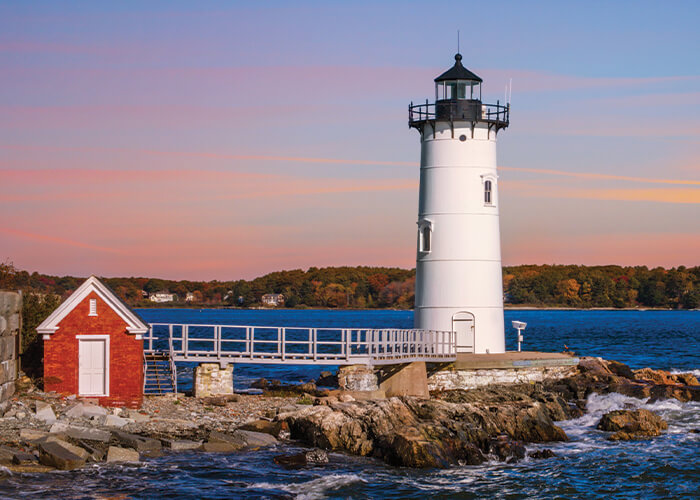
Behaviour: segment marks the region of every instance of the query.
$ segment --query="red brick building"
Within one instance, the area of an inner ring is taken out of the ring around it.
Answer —
[[[92,275],[36,329],[44,338],[44,390],[98,399],[100,405],[140,407],[143,397],[143,336],[149,329],[147,324],[142,320],[107,287]]]

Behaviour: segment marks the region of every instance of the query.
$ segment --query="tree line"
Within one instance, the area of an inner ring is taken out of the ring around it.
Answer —
[[[169,280],[143,277],[102,278],[129,306],[136,307],[194,306],[199,307],[260,307],[263,294],[273,293],[284,294],[284,308],[387,308],[410,309],[414,304],[415,270],[360,266],[315,268],[273,272],[252,280],[210,281]],[[700,307],[700,267],[654,268],[633,266],[522,265],[503,267],[504,300],[506,305],[587,308],[595,307],[626,308],[644,307],[682,309],[694,309]],[[79,286],[84,277],[52,276],[16,269],[10,262],[0,263],[0,288],[22,291],[42,297],[51,296],[63,299]],[[173,293],[178,298],[173,302],[158,304],[148,300],[148,295],[157,292]]]

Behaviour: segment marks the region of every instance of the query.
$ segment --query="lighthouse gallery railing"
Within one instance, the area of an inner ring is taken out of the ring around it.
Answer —
[[[174,361],[236,363],[301,364],[324,364],[329,365],[362,364],[374,365],[418,361],[447,362],[456,358],[455,333],[451,331],[432,331],[412,329],[322,328],[189,324],[151,323],[148,337],[144,338],[146,352],[169,351]]]
[[[499,100],[496,104],[491,104],[481,103],[480,113],[474,117],[477,121],[505,125],[509,124],[510,105],[501,105]],[[408,108],[409,112],[409,123],[410,125],[422,122],[436,120],[437,116],[437,110],[436,103],[431,103],[426,100],[426,102],[418,104],[411,103]],[[458,111],[459,107],[459,102],[440,101],[439,106],[445,109],[446,117],[456,120],[460,119]]]

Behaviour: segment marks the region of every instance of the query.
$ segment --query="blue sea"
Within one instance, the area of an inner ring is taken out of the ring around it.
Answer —
[[[557,455],[550,459],[507,464],[497,462],[439,470],[424,471],[390,467],[376,460],[332,453],[330,464],[290,470],[273,463],[272,459],[281,449],[226,455],[210,455],[193,452],[165,456],[135,465],[98,465],[77,471],[35,475],[16,475],[0,484],[1,498],[291,498],[305,499],[324,498],[508,498],[588,498],[700,499],[700,434],[688,432],[700,428],[700,403],[682,403],[672,400],[652,403],[615,394],[589,397],[586,416],[561,423],[571,441],[547,446]],[[634,369],[648,367],[700,374],[700,311],[560,311],[506,310],[507,347],[515,349],[515,331],[509,326],[512,320],[526,321],[524,350],[561,351],[566,347],[580,355],[599,356],[624,362]],[[142,309],[138,312],[149,322],[321,327],[411,328],[414,315],[409,311],[247,310]],[[595,426],[601,415],[614,409],[639,407],[653,410],[669,422],[669,432],[653,440],[630,442],[609,442]],[[244,390],[258,377],[293,382],[310,380],[329,367],[236,365],[234,372],[236,389]],[[191,383],[191,366],[180,366],[178,376],[182,388]],[[298,447],[285,446],[285,451],[294,452]]]

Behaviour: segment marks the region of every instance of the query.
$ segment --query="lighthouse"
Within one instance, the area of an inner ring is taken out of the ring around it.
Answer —
[[[435,101],[409,105],[409,125],[420,132],[421,155],[418,219],[414,326],[418,329],[455,332],[457,353],[504,353],[505,349],[496,143],[498,132],[508,126],[510,107],[507,103],[486,104],[482,102],[482,79],[462,65],[462,57],[458,52],[453,66],[435,79]]]

